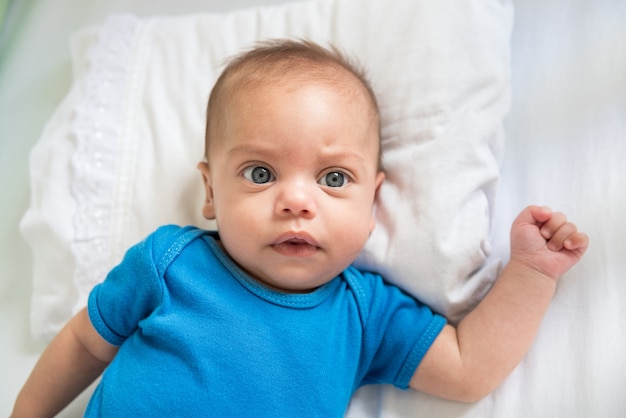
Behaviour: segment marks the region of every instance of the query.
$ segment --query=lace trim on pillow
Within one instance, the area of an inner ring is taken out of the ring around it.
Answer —
[[[75,311],[85,306],[89,292],[94,285],[103,279],[110,266],[111,242],[111,226],[119,165],[118,148],[123,126],[123,116],[133,55],[133,41],[137,33],[140,21],[136,16],[124,15],[110,17],[98,31],[98,37],[87,53],[88,70],[81,82],[80,98],[75,106],[71,132],[75,139],[76,145],[71,164],[74,176],[73,191],[77,204],[74,220],[75,235],[72,250],[76,263],[74,281],[79,293]]]

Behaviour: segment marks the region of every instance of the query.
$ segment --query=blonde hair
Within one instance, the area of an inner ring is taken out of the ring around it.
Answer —
[[[229,62],[214,85],[209,98],[206,114],[205,155],[208,162],[209,146],[214,135],[220,131],[221,112],[238,93],[255,87],[276,84],[295,84],[312,81],[311,80],[350,87],[350,83],[346,83],[346,74],[357,82],[352,84],[360,87],[370,103],[373,120],[377,127],[379,141],[379,168],[382,168],[380,145],[380,124],[379,111],[376,97],[362,69],[343,54],[340,50],[333,46],[328,49],[308,40],[275,39],[259,43],[252,49],[237,56]]]

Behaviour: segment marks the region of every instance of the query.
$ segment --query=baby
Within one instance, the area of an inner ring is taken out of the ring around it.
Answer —
[[[554,293],[557,279],[584,255],[589,239],[562,215],[542,207],[527,207],[511,226],[511,258],[485,299],[454,328],[445,319],[376,275],[351,266],[376,224],[372,212],[376,194],[384,178],[381,161],[380,122],[376,98],[363,75],[336,50],[328,50],[307,41],[272,41],[235,58],[223,72],[212,91],[207,110],[206,159],[198,165],[207,191],[202,215],[217,222],[219,233],[188,227],[164,226],[128,251],[124,259],[90,295],[87,308],[76,314],[46,349],[15,402],[14,417],[53,416],[102,373],[102,378],[87,408],[86,416],[343,416],[355,390],[366,384],[389,383],[403,389],[412,388],[452,400],[475,401],[493,391],[516,366],[529,348]]]

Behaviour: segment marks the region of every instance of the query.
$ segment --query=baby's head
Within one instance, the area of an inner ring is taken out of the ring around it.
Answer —
[[[383,179],[380,161],[380,122],[375,96],[362,74],[335,49],[328,50],[307,41],[271,41],[234,59],[225,69],[212,91],[207,110],[206,161],[199,164],[205,184],[206,196],[203,213],[207,219],[216,219],[223,247],[238,264],[253,277],[271,287],[282,291],[299,292],[309,291],[329,281],[354,261],[374,227],[372,208],[376,192]]]

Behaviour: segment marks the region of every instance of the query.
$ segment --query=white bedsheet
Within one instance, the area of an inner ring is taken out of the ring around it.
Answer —
[[[584,260],[561,280],[557,294],[527,358],[493,395],[474,405],[450,403],[423,395],[409,396],[389,388],[368,387],[361,391],[350,416],[387,416],[444,417],[626,417],[626,281],[626,220],[626,125],[626,3],[620,0],[545,0],[516,1],[516,21],[512,40],[513,104],[505,125],[507,137],[494,226],[494,251],[506,258],[509,226],[516,213],[528,203],[542,203],[564,211],[591,237],[591,247]],[[78,5],[70,0],[45,0],[13,3],[7,20],[11,33],[2,32],[0,53],[0,177],[4,188],[0,200],[0,415],[9,415],[13,400],[44,346],[32,340],[28,331],[31,264],[31,253],[18,232],[18,223],[28,204],[27,153],[37,139],[46,120],[69,87],[71,76],[67,38],[69,34],[86,25],[102,22],[107,13],[126,10],[144,14],[220,10],[281,0],[200,1],[98,0]],[[81,398],[62,415],[78,417],[86,399]]]

